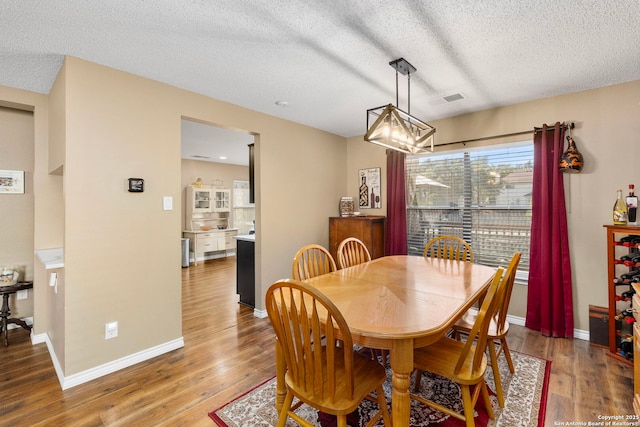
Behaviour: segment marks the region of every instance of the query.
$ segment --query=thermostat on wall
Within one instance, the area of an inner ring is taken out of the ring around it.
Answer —
[[[144,190],[144,180],[141,178],[129,178],[128,181],[128,191],[131,192],[143,192]]]

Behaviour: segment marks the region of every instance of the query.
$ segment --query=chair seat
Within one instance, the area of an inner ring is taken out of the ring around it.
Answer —
[[[354,411],[372,390],[382,385],[386,379],[386,371],[384,366],[377,362],[361,354],[355,353],[353,362],[354,366],[354,376],[359,379],[354,384],[354,390],[353,397],[349,399],[346,393],[346,389],[344,383],[336,384],[336,395],[334,399],[327,398],[320,400],[311,393],[307,393],[292,381],[289,372],[285,375],[285,380],[289,389],[297,398],[305,403],[310,404],[318,410],[331,413],[335,415],[346,415]],[[345,374],[344,364],[343,349],[336,350],[335,364],[336,378],[343,378]]]
[[[460,384],[477,384],[484,375],[487,364],[487,357],[483,354],[481,363],[478,369],[474,371],[472,366],[475,350],[475,346],[469,351],[459,372],[454,372],[457,363],[463,350],[465,343],[448,337],[443,337],[438,341],[426,347],[418,348],[414,350],[414,365],[416,368],[449,378]]]
[[[472,329],[477,317],[478,311],[476,308],[471,308],[458,320],[454,326],[454,329],[464,333],[468,333]],[[487,334],[488,338],[493,339],[498,339],[506,336],[509,329],[509,324],[507,320],[505,320],[503,330],[498,332],[497,322],[495,318],[492,318],[490,322]]]

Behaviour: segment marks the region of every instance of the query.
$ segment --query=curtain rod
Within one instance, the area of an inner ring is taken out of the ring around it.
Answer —
[[[532,133],[541,132],[543,128],[535,127],[534,126],[533,130],[522,131],[511,133],[490,136],[458,141],[441,144],[435,144],[434,147],[439,147],[451,145],[462,144],[487,140],[528,134]],[[572,121],[571,123],[563,124],[565,130],[574,128],[576,126]]]

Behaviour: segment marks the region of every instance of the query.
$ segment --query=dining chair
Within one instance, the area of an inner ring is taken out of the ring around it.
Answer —
[[[382,386],[386,379],[386,370],[382,365],[354,351],[350,330],[341,312],[324,294],[306,283],[294,280],[282,280],[271,285],[265,296],[267,313],[282,351],[286,366],[285,380],[287,391],[279,417],[277,427],[283,427],[289,417],[305,427],[314,426],[293,412],[303,403],[323,412],[337,416],[338,426],[346,427],[346,415],[354,411],[365,398],[378,403],[380,408],[367,425],[372,426],[381,416],[385,425],[391,425],[387,404]],[[323,345],[319,338],[324,335],[327,339]],[[294,405],[293,397],[299,400]],[[376,398],[370,395],[375,391]]]
[[[487,335],[487,347],[490,357],[491,366],[493,370],[497,396],[500,406],[504,408],[504,395],[498,363],[498,358],[502,352],[506,359],[511,373],[515,373],[515,368],[511,357],[506,338],[509,328],[509,324],[506,318],[514,283],[518,265],[521,257],[521,253],[515,253],[508,266],[505,275],[506,284],[503,289],[496,315],[490,319]],[[468,336],[476,321],[478,314],[478,310],[473,308],[466,312],[461,319],[454,326],[453,335],[455,339],[460,339],[461,335]],[[496,344],[499,346],[496,351]]]
[[[349,237],[341,241],[337,249],[338,267],[341,269],[367,262],[371,260],[371,255],[365,244],[360,239],[353,237]],[[382,358],[383,364],[385,364],[388,356],[388,350],[379,350]],[[373,359],[377,359],[377,354],[378,350],[373,348],[369,348],[370,355]]]
[[[311,244],[303,247],[295,254],[292,265],[292,278],[296,280],[306,280],[310,278],[337,270],[335,262],[329,251],[320,245],[315,244]]]
[[[502,287],[506,286],[506,281],[503,277],[504,268],[498,268],[481,305],[474,325],[469,335],[470,339],[464,342],[445,336],[431,345],[414,349],[414,366],[417,371],[413,391],[410,397],[424,404],[466,422],[466,427],[474,427],[474,409],[480,395],[482,395],[489,418],[493,419],[494,415],[484,377],[487,365],[487,358],[484,351],[486,347],[487,331],[490,320],[496,312]],[[451,408],[446,407],[416,394],[420,389],[421,376],[422,371],[429,372],[449,379],[460,386],[463,410],[462,415]]]
[[[423,257],[439,258],[473,262],[474,258],[471,246],[466,241],[459,237],[455,236],[441,236],[431,239],[425,246],[423,253]]]
[[[337,258],[338,267],[341,269],[366,262],[371,261],[371,256],[369,251],[363,242],[357,238],[353,237],[349,237],[341,241],[337,249]]]

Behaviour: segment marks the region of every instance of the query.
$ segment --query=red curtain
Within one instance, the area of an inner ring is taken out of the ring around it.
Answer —
[[[531,329],[541,331],[542,335],[556,337],[573,337],[574,322],[573,313],[571,269],[563,179],[563,175],[558,169],[558,162],[563,150],[564,126],[557,122],[553,127],[543,126],[542,130],[534,133],[534,158],[531,235],[527,310],[525,326]]]
[[[406,255],[408,250],[407,239],[406,206],[405,161],[406,154],[393,150],[387,150],[387,208],[386,231],[386,255]]]

